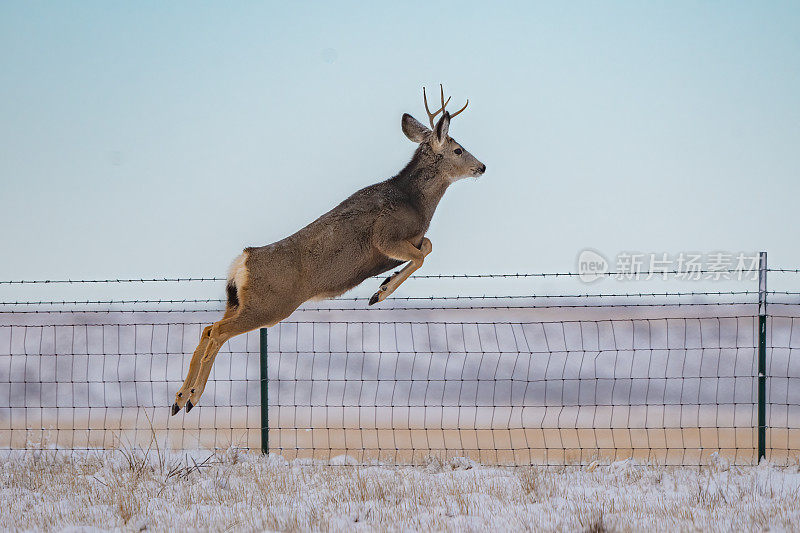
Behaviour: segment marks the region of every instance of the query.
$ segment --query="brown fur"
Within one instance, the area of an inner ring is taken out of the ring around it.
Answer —
[[[337,206],[294,234],[266,246],[248,248],[233,262],[227,282],[235,288],[236,298],[229,297],[229,303],[222,319],[204,330],[199,344],[192,358],[186,380],[178,393],[172,410],[175,415],[185,404],[188,412],[198,401],[205,387],[213,361],[222,344],[233,336],[261,327],[274,325],[287,317],[305,301],[335,297],[351,289],[370,277],[381,274],[409,262],[401,271],[387,279],[371,299],[370,304],[381,301],[394,291],[409,275],[422,266],[425,257],[432,249],[430,241],[424,237],[440,199],[453,181],[463,177],[481,175],[486,167],[448,136],[450,117],[446,111],[436,125],[435,133],[407,114],[402,117],[403,132],[419,145],[410,162],[396,176],[358,191]]]

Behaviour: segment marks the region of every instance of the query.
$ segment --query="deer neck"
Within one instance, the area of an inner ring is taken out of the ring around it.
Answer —
[[[450,184],[450,180],[443,175],[439,167],[439,160],[431,154],[423,154],[417,153],[413,159],[398,176],[400,186],[405,189],[414,205],[429,223],[439,202]]]

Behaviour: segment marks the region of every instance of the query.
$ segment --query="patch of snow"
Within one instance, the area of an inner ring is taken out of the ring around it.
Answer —
[[[339,455],[334,457],[330,459],[329,464],[336,466],[355,466],[359,464],[357,460],[351,456],[344,454],[346,455]]]
[[[452,457],[450,460],[450,466],[451,470],[468,470],[474,468],[478,466],[477,462],[467,457]]]

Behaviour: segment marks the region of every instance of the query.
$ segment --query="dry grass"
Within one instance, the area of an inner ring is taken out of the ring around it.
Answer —
[[[630,461],[584,467],[530,467],[506,469],[482,467],[464,459],[429,458],[425,467],[331,466],[298,459],[290,464],[278,456],[266,457],[229,451],[201,461],[152,449],[139,451],[123,450],[84,455],[37,451],[0,458],[0,493],[5,504],[0,509],[2,529],[47,531],[89,527],[127,531],[152,530],[208,530],[219,531],[398,530],[477,531],[489,529],[524,531],[604,531],[793,529],[800,521],[800,475],[796,466],[787,469],[768,466],[733,468],[721,459],[704,469],[636,465]]]

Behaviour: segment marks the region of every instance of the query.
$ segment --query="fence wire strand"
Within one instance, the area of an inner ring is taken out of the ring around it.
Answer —
[[[24,280],[0,280],[0,285],[39,284],[108,284],[131,283],[152,283],[167,282],[171,283],[190,282],[213,282],[226,281],[227,278],[217,277],[153,277],[147,278],[68,279]],[[464,274],[412,274],[409,278],[418,279],[450,279],[454,280],[473,279],[503,279],[526,278],[564,278],[585,276],[585,273],[575,272],[549,272],[547,273],[486,273]],[[721,268],[719,269],[659,270],[653,272],[639,271],[618,271],[596,272],[596,276],[625,278],[635,274],[656,276],[669,275],[720,275],[731,274],[751,276],[758,271],[739,268],[729,269]],[[769,268],[768,272],[798,273],[800,270],[794,269]],[[377,275],[373,279],[383,279],[386,275]]]

